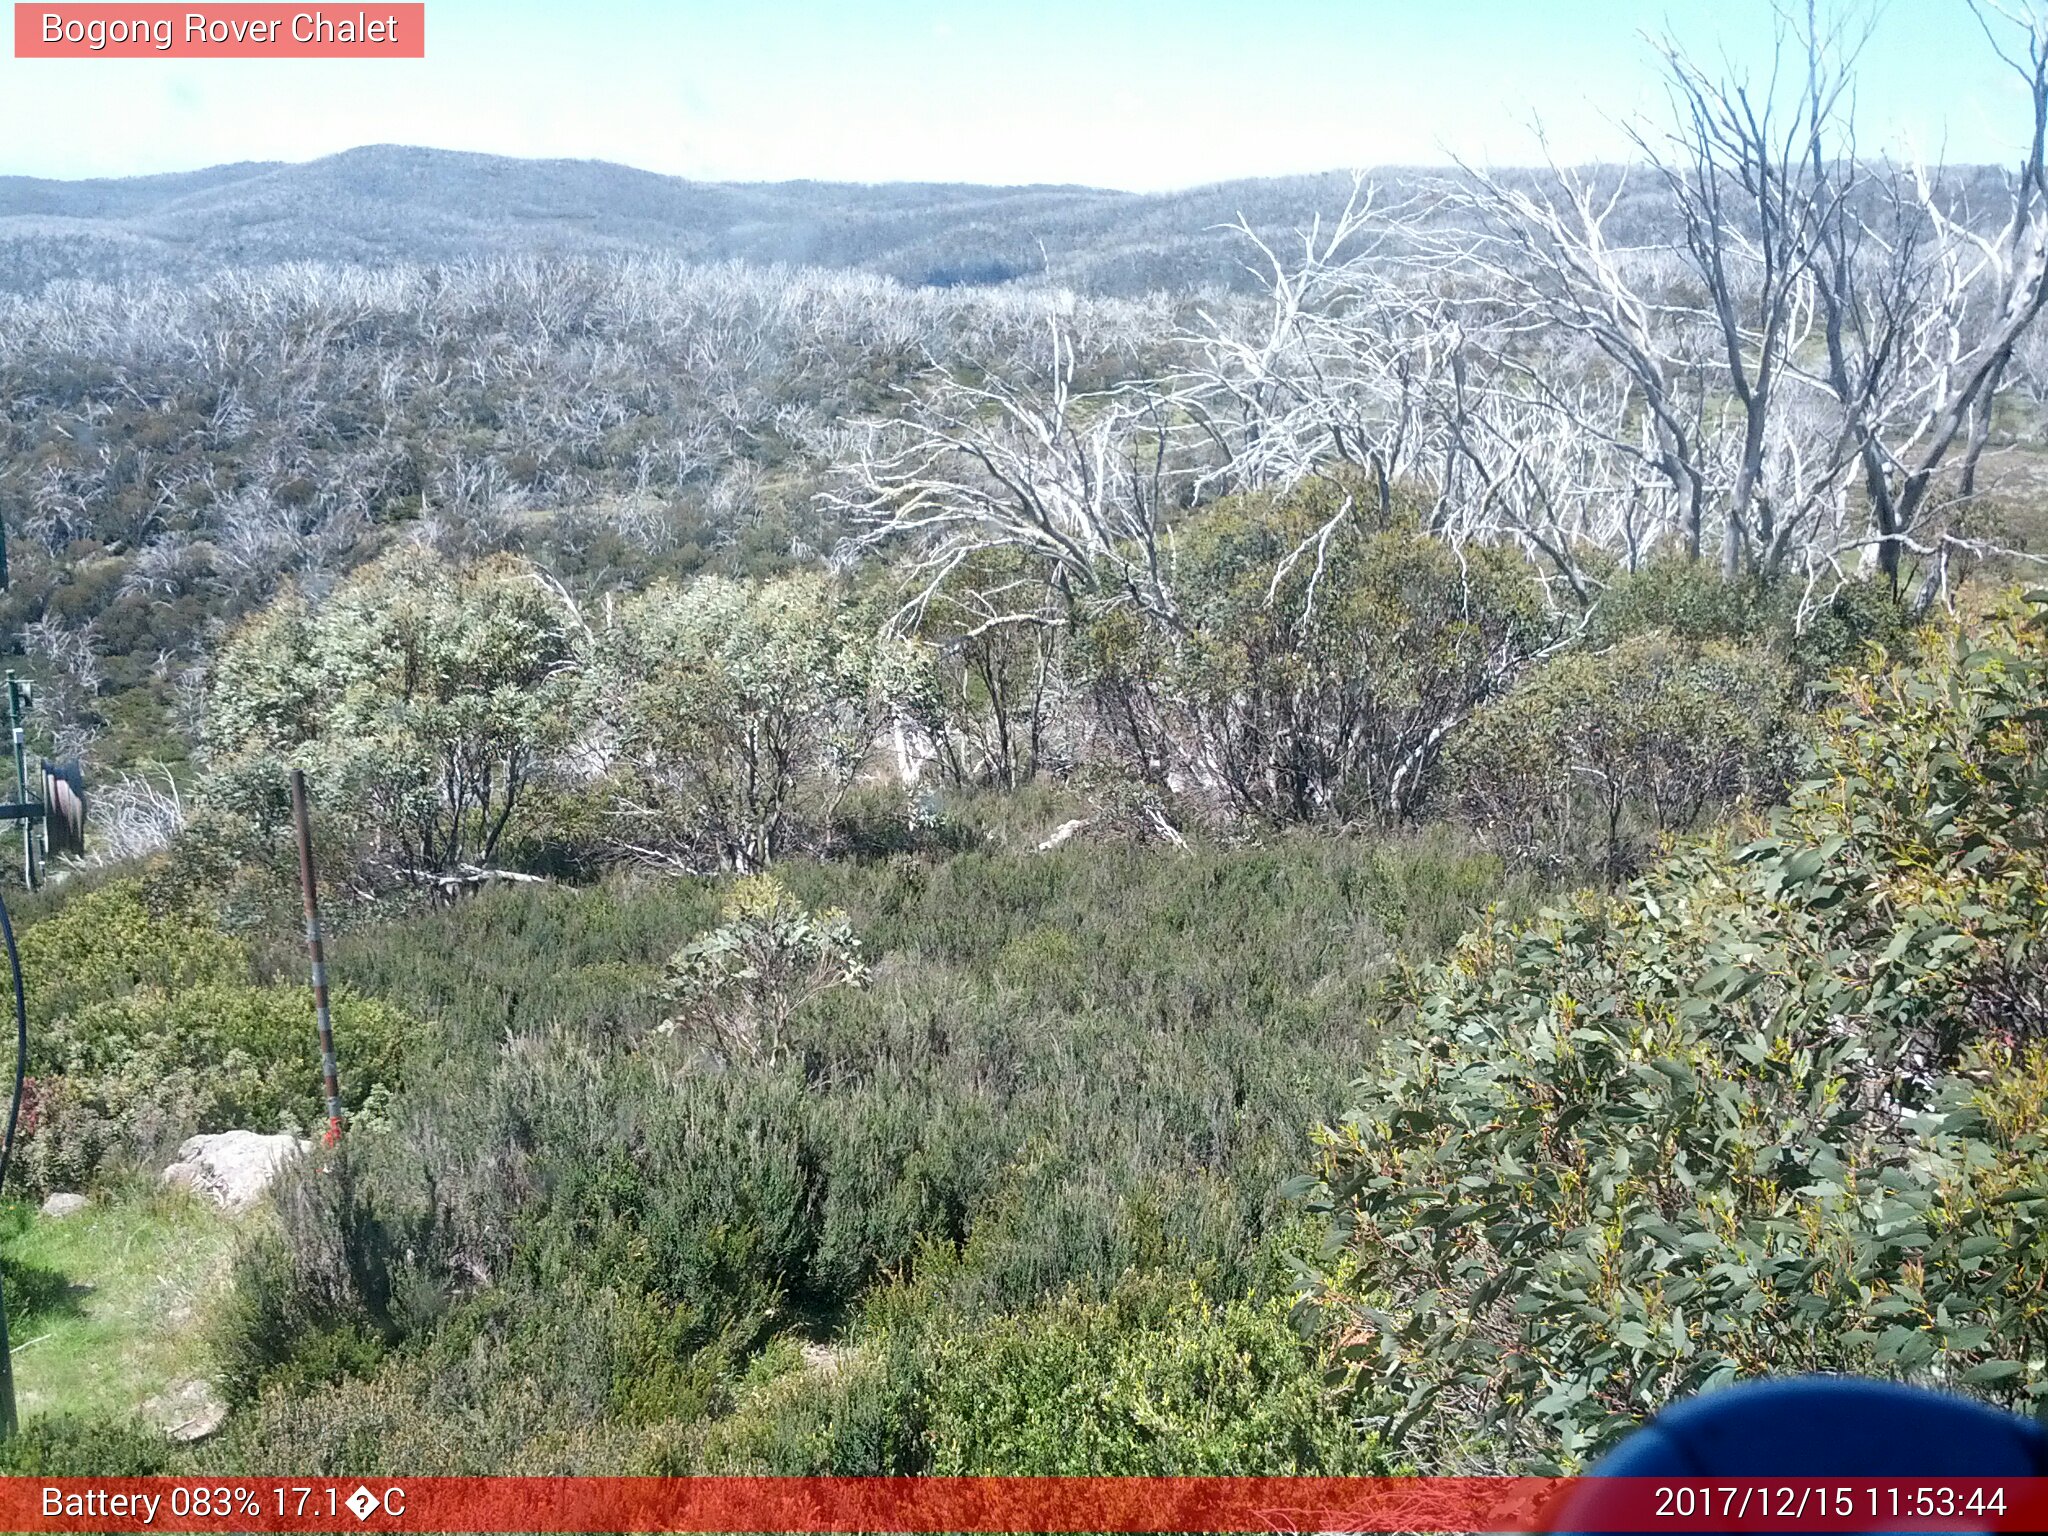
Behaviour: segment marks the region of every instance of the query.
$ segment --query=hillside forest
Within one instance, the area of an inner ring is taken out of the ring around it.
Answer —
[[[2048,594],[2034,590],[2048,528],[2048,12],[1955,1],[1958,27],[2024,84],[2012,167],[1910,165],[1858,149],[1855,31],[1807,11],[1768,93],[1670,46],[1667,115],[1636,124],[1629,165],[1403,173],[1269,186],[1229,232],[1165,228],[1232,189],[1145,203],[1079,189],[863,189],[846,239],[779,266],[753,250],[664,247],[633,220],[784,218],[830,188],[657,190],[604,172],[602,239],[545,251],[442,221],[411,251],[286,221],[277,251],[191,238],[224,198],[376,208],[378,177],[425,154],[363,151],[302,180],[262,166],[53,192],[10,183],[0,315],[0,631],[35,690],[31,745],[85,763],[90,844],[15,908],[33,1050],[1,1227],[24,1422],[0,1466],[36,1473],[1487,1473],[1578,1468],[1674,1398],[1789,1369],[1896,1376],[2030,1410],[2047,1396]],[[188,1138],[233,1129],[310,1138],[255,1211],[227,1218],[161,1183]],[[287,776],[309,782],[347,1130],[325,1145]],[[168,1439],[144,1403],[185,1381],[225,1410],[201,1435]],[[1073,239],[1037,264],[983,261],[1041,213]]]

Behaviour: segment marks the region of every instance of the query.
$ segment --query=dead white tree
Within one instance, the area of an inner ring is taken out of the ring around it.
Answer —
[[[1662,46],[1672,112],[1661,126],[1636,125],[1633,139],[1671,227],[1629,204],[1630,174],[1550,166],[1535,178],[1469,169],[1444,191],[1448,245],[1537,326],[1522,347],[1503,331],[1502,369],[1474,398],[1511,380],[1510,392],[1547,407],[1563,429],[1651,472],[1649,480],[1621,466],[1602,479],[1644,500],[1653,533],[1699,558],[1716,553],[1722,574],[1836,567],[1845,551],[1897,584],[1903,554],[1965,538],[1956,523],[1974,493],[1995,400],[2048,296],[2048,186],[2041,147],[2048,124],[2048,18],[2000,0],[1964,0],[2033,103],[2027,151],[1996,219],[1969,203],[1957,178],[1859,155],[1850,89],[1864,35],[1809,2],[1785,19],[1765,78],[1706,72],[1676,46]],[[1484,409],[1460,413],[1452,432],[1490,495],[1510,480],[1484,468],[1472,442],[1487,438]],[[1619,427],[1602,376],[1628,391]],[[1576,337],[1596,365],[1555,342]],[[1468,505],[1467,526],[1486,525]]]
[[[1553,164],[1535,183],[1468,167],[1464,178],[1444,187],[1445,204],[1479,232],[1461,245],[1474,267],[1506,296],[1530,338],[1513,356],[1531,391],[1573,429],[1605,437],[1611,450],[1652,472],[1650,515],[1696,559],[1704,548],[1712,487],[1703,435],[1704,333],[1696,314],[1683,314],[1663,297],[1671,268],[1658,260],[1670,250],[1651,242],[1632,244],[1609,230],[1631,182],[1626,171],[1609,173],[1604,179]],[[1578,340],[1630,393],[1628,414],[1641,422],[1640,432],[1614,432],[1611,425],[1576,413],[1582,372],[1558,337]]]
[[[93,793],[92,824],[89,849],[79,862],[92,867],[120,864],[148,856],[167,848],[186,823],[187,814],[177,779],[168,766],[148,763],[123,775]]]
[[[2001,217],[1976,208],[1940,170],[1917,166],[1909,178],[1872,172],[1812,148],[1810,178],[1820,210],[1814,255],[1827,353],[1820,381],[1838,404],[1868,507],[1867,562],[1896,585],[1905,554],[1963,537],[1949,526],[1975,495],[1995,401],[2014,370],[2015,358],[2048,301],[2048,12],[1998,0],[1967,0],[1989,44],[2025,88],[2032,112],[2021,163],[2007,181]]]
[[[1805,90],[1781,91],[1776,73],[1786,54],[1782,31],[1770,78],[1761,85],[1711,77],[1671,43],[1663,46],[1673,125],[1657,140],[1638,130],[1634,135],[1679,214],[1683,256],[1704,297],[1703,309],[1719,344],[1718,365],[1705,389],[1731,398],[1738,418],[1732,439],[1733,472],[1715,489],[1721,505],[1722,575],[1732,579],[1748,564],[1760,564],[1781,542],[1775,525],[1781,506],[1804,497],[1773,474],[1806,460],[1772,455],[1773,440],[1785,430],[1779,403],[1786,380],[1812,331],[1816,305],[1810,257],[1815,230],[1839,221],[1845,211],[1826,189],[1806,186],[1806,169],[1815,152],[1827,156],[1850,79],[1856,44],[1839,33],[1823,33],[1810,6],[1805,35]],[[1725,429],[1706,436],[1726,441]]]
[[[1425,461],[1442,457],[1445,395],[1463,336],[1458,310],[1440,276],[1417,261],[1419,227],[1428,210],[1416,204],[1384,206],[1377,188],[1358,176],[1346,206],[1326,227],[1319,219],[1299,234],[1299,255],[1284,258],[1242,218],[1230,227],[1257,252],[1250,270],[1261,283],[1265,304],[1200,310],[1202,329],[1180,340],[1193,362],[1174,384],[1175,407],[1196,422],[1217,456],[1199,488],[1285,489],[1334,464],[1350,465],[1370,480],[1383,518],[1391,514],[1395,486],[1420,478]]]
[[[83,756],[105,725],[99,714],[98,700],[104,681],[97,631],[93,620],[73,627],[53,612],[47,611],[21,629],[22,651],[39,681],[36,713],[42,716],[58,757]]]
[[[934,366],[899,418],[867,424],[825,502],[860,527],[862,544],[903,547],[918,588],[902,616],[919,616],[951,575],[976,553],[1009,550],[1036,559],[1068,597],[1134,604],[1152,620],[1174,622],[1169,517],[1186,483],[1173,447],[1177,431],[1164,395],[1140,385],[1084,392],[1075,388],[1076,349],[1056,318],[1047,321],[1050,365],[1019,382],[994,374],[974,382]]]

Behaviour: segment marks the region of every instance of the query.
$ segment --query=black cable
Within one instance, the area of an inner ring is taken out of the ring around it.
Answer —
[[[24,1093],[28,1045],[24,984],[16,940],[4,899],[0,896],[0,937],[4,939],[11,975],[17,1030],[17,1058],[11,1102],[4,1137],[0,1145],[0,1189],[4,1189],[5,1177],[11,1162]],[[4,1275],[0,1275],[0,1435],[11,1436],[17,1431],[18,1425],[4,1293]]]
[[[4,942],[10,968],[17,1029],[17,1059],[11,1101],[4,1138],[0,1145],[0,1188],[4,1188],[6,1174],[10,1165],[24,1093],[28,1043],[23,975],[16,940],[4,899],[0,896],[0,937]]]

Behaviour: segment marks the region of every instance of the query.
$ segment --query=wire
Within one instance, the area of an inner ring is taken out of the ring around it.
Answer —
[[[24,1093],[28,1045],[24,984],[16,940],[4,899],[0,897],[0,937],[4,939],[11,975],[17,1031],[17,1057],[11,1101],[3,1142],[0,1142],[0,1188],[4,1188],[6,1174],[10,1166]]]
[[[11,974],[17,1031],[17,1057],[12,1094],[4,1138],[0,1145],[0,1189],[4,1189],[5,1177],[11,1163],[24,1091],[28,1050],[28,1037],[23,979],[16,940],[4,899],[0,896],[0,937],[4,939]],[[18,1425],[4,1293],[4,1275],[0,1275],[0,1435],[11,1436],[17,1432]]]

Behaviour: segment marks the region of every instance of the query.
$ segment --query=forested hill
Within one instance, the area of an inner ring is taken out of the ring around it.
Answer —
[[[1341,209],[1353,186],[1350,172],[1247,179],[1152,195],[1076,186],[826,182],[734,183],[692,181],[601,161],[535,160],[380,144],[301,164],[248,162],[168,175],[77,181],[0,176],[0,292],[36,292],[54,279],[204,276],[218,270],[303,260],[371,266],[444,263],[500,254],[545,255],[652,252],[692,260],[862,269],[920,287],[1044,280],[1085,292],[1121,294],[1257,285],[1246,243],[1226,229],[1241,217],[1275,248],[1299,248],[1298,230]],[[1674,213],[1651,174],[1628,176],[1607,227],[1626,241],[1668,228]],[[1385,166],[1370,173],[1385,202],[1411,197],[1444,172]],[[1998,191],[1999,171],[1982,167],[1952,169],[1961,206]],[[1623,174],[1609,167],[1592,173],[1596,183]]]
[[[861,268],[917,285],[1001,282],[1040,275],[1081,290],[1123,293],[1246,281],[1244,245],[1216,227],[1243,216],[1276,235],[1344,203],[1349,174],[1260,179],[1151,196],[1072,186],[696,182],[597,161],[531,160],[399,146],[372,146],[301,164],[245,163],[171,175],[85,181],[0,177],[0,291],[34,291],[56,278],[194,275],[216,268],[304,260],[376,265],[470,259],[481,255],[655,251],[687,258]],[[1393,181],[1412,181],[1418,173],[1389,171]]]

